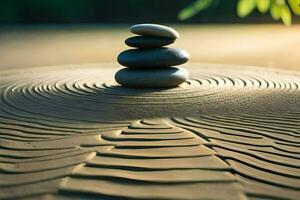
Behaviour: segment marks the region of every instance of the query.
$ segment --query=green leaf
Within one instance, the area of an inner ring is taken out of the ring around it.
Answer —
[[[289,0],[288,2],[291,8],[294,13],[294,14],[299,15],[300,15],[300,0]]]
[[[273,19],[275,20],[279,20],[281,16],[281,6],[278,5],[274,3],[273,2],[270,9],[270,13]]]
[[[254,9],[256,6],[256,0],[239,0],[237,7],[237,13],[239,17],[245,17],[251,13]]]
[[[281,5],[281,13],[280,11],[281,16],[280,14],[281,19],[285,25],[290,26],[292,23],[292,17],[290,9],[287,5],[283,5],[282,7]]]
[[[195,15],[199,12],[209,7],[214,1],[215,0],[197,0],[186,7],[179,12],[178,17],[179,20],[185,20],[190,18]]]
[[[270,7],[270,0],[256,0],[257,7],[260,12],[263,13],[267,12],[267,11]]]

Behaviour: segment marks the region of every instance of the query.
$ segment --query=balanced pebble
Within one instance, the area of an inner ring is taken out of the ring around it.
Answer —
[[[189,58],[189,54],[185,51],[180,49],[170,48],[158,48],[154,49],[132,49],[126,50],[120,53],[117,59],[120,64],[127,67],[132,68],[140,68],[138,69],[147,68],[153,68],[168,67],[183,64],[187,62]]]
[[[175,39],[170,38],[166,37],[150,36],[134,36],[125,40],[125,42],[128,46],[140,48],[157,48],[161,47],[174,43]]]
[[[175,39],[179,38],[179,33],[175,30],[169,27],[161,25],[155,24],[139,24],[131,27],[130,30],[131,32],[138,35],[151,36],[158,36],[171,38]]]
[[[132,69],[124,68],[118,71],[115,75],[115,80],[120,84],[124,86],[132,87],[155,88],[160,88],[175,87],[186,81],[188,79],[189,75],[188,71],[186,69],[173,67],[169,67],[169,68],[141,70],[142,69]]]
[[[123,66],[127,67],[120,70],[115,74],[115,78],[116,82],[123,86],[129,87],[148,88],[166,88],[175,87],[186,81],[189,75],[188,71],[186,69],[174,67],[186,63],[189,59],[189,55],[185,50],[163,47],[175,42],[179,35],[173,28],[155,24],[139,24],[133,26],[130,28],[131,32],[140,35],[128,38],[125,42],[129,47],[136,47],[133,49],[125,50],[119,54],[117,60]]]

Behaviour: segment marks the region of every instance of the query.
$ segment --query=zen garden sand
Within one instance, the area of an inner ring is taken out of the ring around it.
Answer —
[[[131,70],[145,70],[140,59],[138,65],[131,63],[127,71],[128,79],[116,78],[123,86],[113,79],[120,66],[113,64],[62,65],[49,67],[5,70],[0,71],[0,199],[185,199],[300,199],[300,165],[299,161],[300,147],[300,73],[282,70],[273,70],[237,65],[185,64],[186,69],[175,84],[165,86],[172,73],[160,77],[160,71],[171,67],[169,57],[154,68],[140,74],[155,72],[156,78],[148,83],[147,76],[139,78],[137,73],[130,77]],[[166,45],[173,40],[163,39],[160,44],[148,47],[155,48]],[[185,53],[178,60],[178,65],[188,61]],[[130,45],[140,47],[140,41],[127,41]],[[172,50],[171,54],[181,50]],[[167,63],[163,68],[161,63]],[[188,79],[187,72],[191,75]]]

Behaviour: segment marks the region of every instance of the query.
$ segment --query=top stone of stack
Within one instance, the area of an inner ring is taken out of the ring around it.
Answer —
[[[164,25],[152,24],[140,24],[136,25],[133,25],[130,29],[131,32],[138,35],[151,36],[157,36],[169,38],[176,40],[175,39],[179,38],[179,33],[175,30],[169,27],[163,26]]]
[[[179,33],[173,29],[169,27],[161,25],[155,24],[139,24],[131,27],[130,30],[133,33],[138,35],[140,36],[135,36],[128,38],[125,42],[128,46],[142,49],[151,48],[157,48],[165,46],[174,43],[174,42],[178,37],[179,39]]]

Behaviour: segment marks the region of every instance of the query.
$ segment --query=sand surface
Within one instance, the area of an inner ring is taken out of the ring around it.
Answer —
[[[179,87],[170,89],[132,89],[119,86],[113,81],[113,75],[118,68],[110,64],[101,63],[97,64],[61,66],[0,71],[0,199],[196,199],[297,199],[300,195],[300,76],[298,72],[273,70],[264,70],[253,67],[223,65],[195,64],[187,66],[192,78]]]

